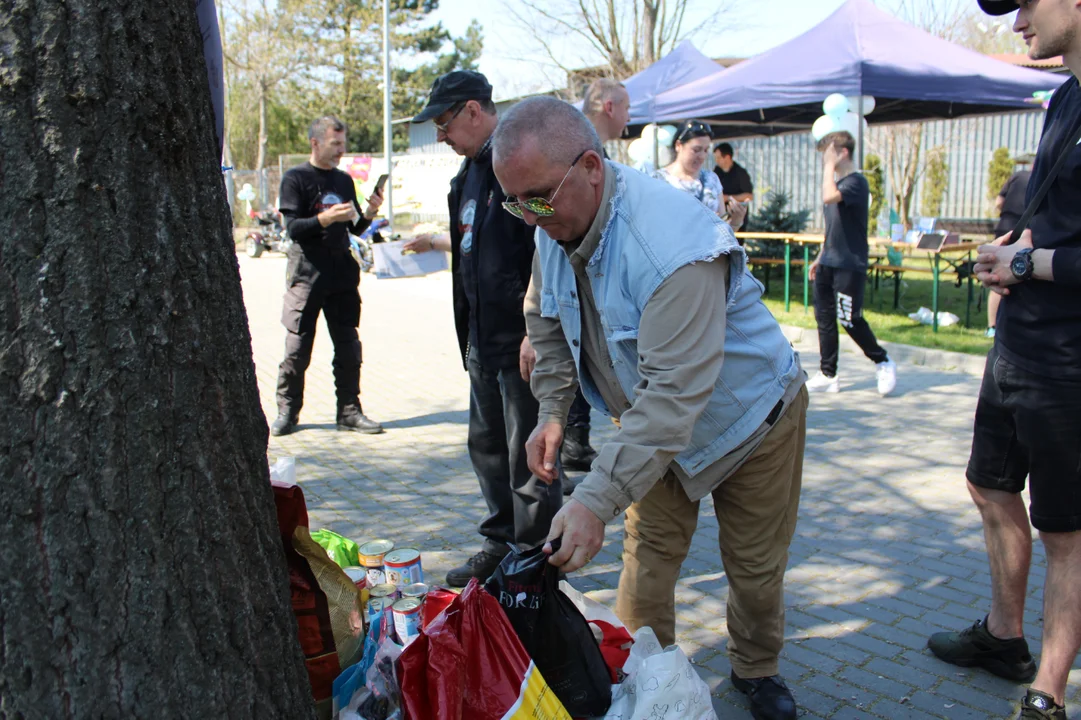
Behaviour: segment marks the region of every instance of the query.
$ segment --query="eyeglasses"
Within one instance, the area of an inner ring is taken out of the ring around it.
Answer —
[[[556,196],[572,170],[577,163],[589,150],[582,151],[572,162],[564,177],[550,197],[546,199],[538,197],[517,201],[505,201],[501,204],[505,210],[516,217],[524,219],[523,211],[527,210],[531,213],[540,217],[549,217],[555,214],[555,209],[552,204]]]
[[[711,128],[707,125],[698,121],[692,121],[685,127],[676,140],[682,143],[689,137],[713,137]]]
[[[467,105],[467,103],[462,103],[446,122],[441,124],[439,123],[433,123],[437,131],[446,134],[449,126],[454,119],[462,112]]]

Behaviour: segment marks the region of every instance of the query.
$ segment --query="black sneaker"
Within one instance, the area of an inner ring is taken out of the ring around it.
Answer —
[[[270,434],[275,437],[288,435],[294,432],[297,428],[297,418],[287,414],[280,414],[272,424],[270,430]]]
[[[1056,705],[1053,696],[1033,689],[1029,689],[1023,701],[1018,720],[1067,720],[1067,715],[1064,706]]]
[[[568,426],[565,430],[565,434],[560,456],[563,466],[569,470],[589,471],[597,455],[596,451],[591,447],[589,437],[590,430],[586,427],[580,427]]]
[[[733,671],[730,675],[734,687],[750,699],[752,716],[756,720],[795,720],[797,716],[797,708],[791,692],[779,675],[757,678],[740,679]]]
[[[365,434],[382,434],[384,430],[381,424],[369,418],[358,408],[352,407],[342,409],[339,413],[337,420],[337,426],[338,430],[358,432]]]
[[[1003,678],[1022,683],[1032,682],[1037,670],[1035,661],[1024,638],[1000,639],[992,635],[987,628],[986,618],[977,621],[969,628],[959,632],[941,632],[933,634],[928,641],[928,646],[934,655],[947,662],[962,667],[980,667]]]
[[[446,577],[447,586],[461,588],[466,586],[472,578],[476,577],[482,584],[495,572],[504,557],[481,550],[469,559],[463,565],[449,571]]]

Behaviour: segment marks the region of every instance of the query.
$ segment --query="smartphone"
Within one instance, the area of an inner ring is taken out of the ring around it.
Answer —
[[[378,179],[376,185],[376,191],[382,191],[389,177],[389,174],[382,174]]]

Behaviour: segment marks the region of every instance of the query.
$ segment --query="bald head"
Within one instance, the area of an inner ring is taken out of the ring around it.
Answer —
[[[538,198],[548,201],[555,212],[539,215],[526,211],[523,216],[527,223],[540,225],[553,239],[562,242],[582,237],[591,224],[599,206],[605,175],[602,145],[594,128],[581,112],[566,102],[548,97],[535,97],[516,103],[501,119],[492,137],[493,168],[500,185],[510,200],[522,201]]]
[[[566,102],[550,97],[533,97],[521,101],[513,106],[501,119],[493,136],[493,150],[495,157],[509,158],[516,149],[527,144],[529,140],[537,140],[545,157],[551,162],[557,164],[569,164],[582,150],[593,150],[599,155],[603,155],[603,146],[593,126],[580,111]]]
[[[628,92],[623,84],[611,78],[600,78],[593,81],[586,90],[583,99],[583,112],[594,126],[603,142],[620,138],[629,120],[630,99]]]

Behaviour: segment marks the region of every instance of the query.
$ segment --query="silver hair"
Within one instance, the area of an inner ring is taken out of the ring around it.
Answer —
[[[577,155],[586,150],[592,150],[603,156],[603,146],[592,124],[576,107],[554,97],[540,96],[525,99],[515,104],[502,117],[492,137],[493,152],[496,157],[509,157],[528,137],[536,138],[545,158],[556,163],[571,163]]]
[[[587,88],[583,98],[583,113],[588,116],[596,115],[602,111],[605,102],[613,99],[618,90],[626,88],[621,82],[610,78],[600,78],[593,81]]]
[[[347,131],[346,124],[333,115],[326,115],[314,120],[309,127],[309,131],[308,135],[309,139],[316,139],[323,140],[328,130],[332,129],[335,132],[340,132]]]

